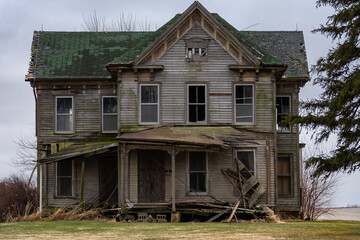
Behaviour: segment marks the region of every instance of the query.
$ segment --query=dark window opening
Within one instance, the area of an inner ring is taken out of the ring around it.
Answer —
[[[158,86],[156,85],[141,85],[140,96],[141,94],[141,116],[140,118],[142,123],[158,123],[158,106],[159,102],[158,97]]]
[[[277,130],[282,131],[290,131],[290,125],[288,124],[282,124],[281,121],[285,119],[288,114],[289,116],[290,112],[290,97],[277,97],[276,100],[277,121]]]
[[[252,175],[255,175],[255,167],[254,152],[252,151],[238,151],[237,154],[237,159],[241,161],[247,169]],[[242,174],[245,178],[250,178],[251,176],[244,168],[241,172]]]
[[[56,132],[72,132],[73,130],[73,106],[72,97],[57,97],[56,100]]]
[[[206,153],[204,152],[189,152],[189,176],[190,188],[190,192],[206,192],[206,176],[207,172],[206,161]]]
[[[187,48],[186,53],[186,59],[194,61],[199,61],[205,58],[206,58],[207,54],[207,48]]]
[[[117,131],[117,97],[103,97],[103,131],[106,132],[106,131],[113,132]]]
[[[72,160],[63,160],[57,162],[57,171],[56,169],[57,175],[57,196],[72,196]]]
[[[202,122],[206,120],[206,103],[205,90],[205,86],[188,86],[188,121],[193,123],[194,122]]]
[[[235,88],[235,121],[238,123],[252,123],[253,121],[254,110],[253,95],[253,86],[251,85],[236,85]]]

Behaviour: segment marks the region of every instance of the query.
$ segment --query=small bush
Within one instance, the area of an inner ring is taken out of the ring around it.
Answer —
[[[36,188],[34,183],[28,184],[24,176],[20,175],[12,175],[9,177],[5,178],[0,181],[0,222],[13,222],[37,212],[38,201],[37,192]]]

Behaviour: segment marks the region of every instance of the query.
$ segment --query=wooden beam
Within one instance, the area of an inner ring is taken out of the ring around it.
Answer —
[[[176,212],[176,201],[175,197],[176,193],[175,188],[175,156],[176,158],[175,150],[175,146],[173,145],[171,153],[171,165],[172,173],[171,177],[172,195],[172,212]]]
[[[243,205],[245,209],[246,208],[246,204],[244,194],[246,193],[243,193],[242,181],[241,176],[242,178],[241,171],[244,167],[244,166],[240,161],[240,160],[236,158],[237,167],[239,179],[240,193],[241,197],[243,201]]]
[[[225,221],[229,223],[232,219],[240,203],[240,199],[239,199],[234,207],[232,212],[230,216],[230,217]]]
[[[85,165],[85,158],[82,158],[81,161],[81,177],[80,194],[80,206],[81,208],[84,207],[84,181]]]
[[[43,179],[42,174],[43,176],[42,171],[42,164],[39,164],[39,182],[40,188],[39,193],[40,191],[39,196],[39,206],[40,216],[41,218],[43,207],[43,191],[42,187],[43,189],[42,183]]]
[[[224,214],[230,211],[231,209],[232,208],[228,208],[224,210],[219,213],[208,220],[205,222],[211,222],[215,220]]]

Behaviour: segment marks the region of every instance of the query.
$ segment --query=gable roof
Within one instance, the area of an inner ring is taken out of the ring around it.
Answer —
[[[251,54],[263,64],[284,64],[288,65],[285,75],[289,78],[308,78],[308,73],[303,36],[303,32],[293,31],[288,31],[284,32],[280,31],[272,32],[268,31],[264,32],[260,31],[239,31],[232,26],[217,14],[210,14],[199,2],[195,2],[182,14],[178,14],[156,31],[152,32],[41,32],[35,31],[33,39],[31,60],[27,78],[48,79],[111,79],[110,74],[106,68],[106,64],[113,63],[129,64],[135,60],[140,61],[147,51],[152,48],[156,41],[160,41],[162,37],[171,32],[171,29],[195,9],[199,9],[210,18],[240,44],[244,51]]]

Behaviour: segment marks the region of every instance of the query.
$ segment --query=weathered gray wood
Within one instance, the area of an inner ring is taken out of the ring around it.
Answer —
[[[233,209],[232,213],[231,214],[227,220],[226,222],[230,222],[232,219],[240,203],[240,201],[239,199]]]
[[[243,185],[243,186],[242,190],[244,195],[252,188],[258,183],[258,182],[255,176],[251,176],[250,178],[246,180],[246,181]]]
[[[176,212],[176,204],[175,206],[176,198],[176,192],[175,173],[176,175],[175,169],[176,171],[175,159],[176,155],[175,154],[175,147],[173,146],[171,153],[171,171],[172,169],[171,176],[171,183],[172,191],[171,189],[172,195],[171,193],[172,199],[172,211],[173,213]]]
[[[84,184],[85,168],[85,158],[82,158],[81,161],[81,176],[80,193],[80,207],[83,207],[84,205]]]
[[[252,195],[249,200],[249,207],[252,208],[256,202],[259,197],[265,192],[265,188],[261,185],[259,185],[256,189]]]
[[[243,201],[243,205],[245,209],[246,207],[246,203],[244,195],[242,183],[242,179],[241,170],[245,168],[245,167],[241,162],[240,160],[236,158],[236,162],[238,171],[239,183],[238,181],[240,189],[240,194]]]
[[[232,208],[228,208],[224,210],[214,216],[205,222],[211,222],[215,220],[224,214],[230,211],[231,209]]]

